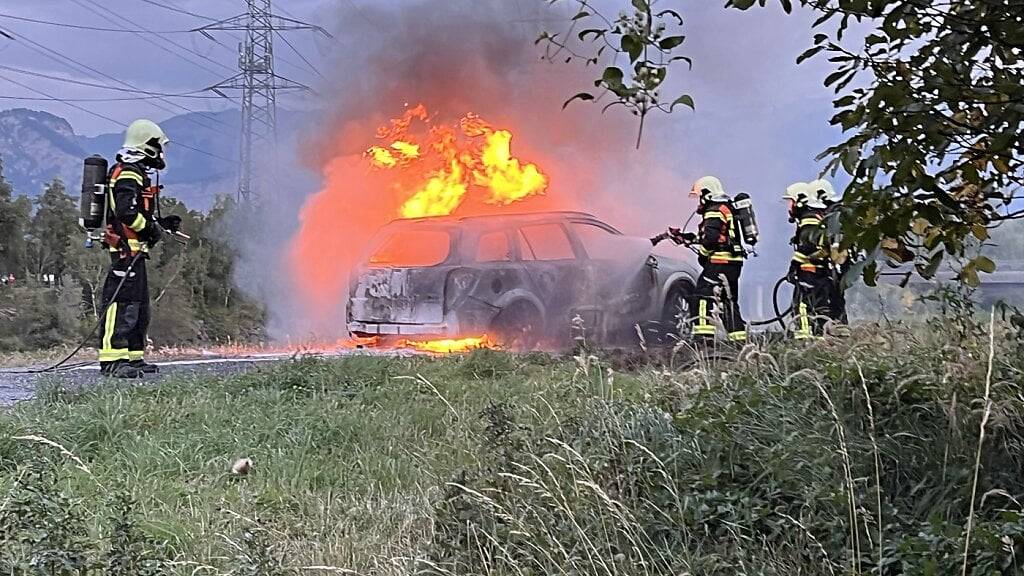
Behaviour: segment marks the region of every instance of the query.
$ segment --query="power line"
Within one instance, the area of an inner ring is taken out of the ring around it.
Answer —
[[[12,100],[36,102],[52,101],[71,102],[99,102],[97,103],[111,102],[142,101],[163,98],[169,96],[145,96],[131,97],[109,98],[69,98],[59,99],[39,97],[26,97],[6,95],[0,95],[0,100]],[[220,96],[205,96],[197,95],[195,96],[174,96],[177,97],[184,97],[198,99],[220,100]]]
[[[184,98],[215,99],[218,97],[202,95],[206,90],[199,90],[183,93],[164,93],[141,90],[128,89],[121,87],[116,87],[37,72],[13,67],[0,64],[0,69],[20,74],[27,75],[80,86],[134,93],[143,95],[148,99],[157,99],[162,97],[171,98]],[[145,98],[137,97],[130,97],[126,98],[79,99],[85,101],[95,100],[100,101],[136,100]]]
[[[14,84],[22,87],[35,93],[59,102],[88,114],[115,124],[123,128],[127,127],[128,125],[120,121],[78,105],[70,101],[56,97],[48,93],[0,74],[0,78]],[[174,145],[217,159],[228,162],[232,161],[216,154],[178,142],[174,142]]]
[[[152,0],[140,0],[140,1],[174,12],[187,15],[212,22],[216,22],[216,19],[206,16],[168,5]]]
[[[22,17],[0,13],[0,18],[15,20],[32,23],[81,30],[120,33],[136,33],[147,32],[142,29],[133,29],[111,28],[97,27],[80,25]],[[168,30],[157,32],[160,34],[190,34],[191,30]]]
[[[165,38],[156,32],[141,26],[143,33],[131,31],[132,34],[144,39],[152,45],[208,72],[215,75],[219,75],[221,73],[193,60],[174,50],[170,49],[158,42],[153,42],[152,38],[148,38],[143,34],[147,33],[159,36],[180,49],[196,55],[203,59],[208,61],[227,70],[233,70],[227,66],[195,51],[169,38]],[[89,10],[82,2],[87,2],[117,19],[128,24],[133,24],[132,22],[109,9],[92,0],[73,0],[71,1],[88,10]]]
[[[327,79],[320,72],[281,32],[275,30],[275,34],[305,63],[310,70],[322,79]]]
[[[124,85],[139,91],[138,86],[118,79],[86,64],[80,62],[46,46],[32,40],[23,35],[18,35],[16,39],[28,43],[27,47],[36,52],[52,60],[77,71],[87,70],[120,85]],[[199,116],[213,123],[217,123],[229,128],[234,127],[210,115],[193,110],[183,105],[162,98],[157,100]],[[198,122],[194,117],[185,116],[186,120],[200,127],[226,135],[223,131],[215,127]],[[150,102],[151,105],[166,112],[173,113],[175,112],[154,102]],[[0,33],[5,32],[0,28]]]

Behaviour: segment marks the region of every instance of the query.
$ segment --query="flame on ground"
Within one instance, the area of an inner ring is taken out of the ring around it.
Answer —
[[[436,354],[447,354],[465,352],[480,349],[489,348],[493,349],[498,347],[497,342],[489,336],[485,334],[479,337],[470,337],[458,339],[444,339],[421,341],[402,340],[397,347],[414,349],[423,352],[428,352]]]
[[[497,130],[476,115],[468,114],[460,120],[457,127],[440,124],[433,124],[425,106],[421,104],[407,110],[403,116],[378,129],[377,138],[387,141],[386,146],[371,146],[364,155],[372,166],[381,170],[396,170],[394,187],[406,198],[399,211],[402,218],[413,218],[453,214],[470,196],[479,193],[475,200],[491,205],[505,206],[546,192],[549,180],[537,165],[521,161],[512,154],[511,145],[513,134],[507,130]],[[414,126],[414,121],[423,126]]]

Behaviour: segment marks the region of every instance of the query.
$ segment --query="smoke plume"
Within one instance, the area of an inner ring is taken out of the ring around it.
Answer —
[[[277,258],[279,271],[271,282],[241,282],[258,289],[270,309],[272,336],[297,338],[343,336],[349,270],[359,261],[370,237],[380,226],[397,217],[401,199],[389,193],[385,176],[371,169],[361,155],[373,143],[377,129],[410,107],[423,103],[439,118],[456,120],[469,113],[477,114],[496,128],[512,130],[514,155],[538,164],[551,179],[546,197],[529,201],[528,210],[557,208],[588,211],[630,232],[663,228],[670,220],[647,224],[643,195],[652,190],[686,189],[671,173],[643,165],[643,155],[629,153],[636,126],[630,116],[600,115],[592,105],[562,107],[567,96],[591,84],[595,70],[541,60],[542,50],[533,43],[548,18],[565,22],[565,14],[553,14],[545,1],[491,2],[456,0],[342,12],[339,37],[346,48],[332,63],[331,83],[320,89],[327,110],[315,124],[302,131],[296,155],[322,179],[318,190],[297,203],[287,194],[279,194],[269,212],[279,222],[296,215],[295,226],[274,227],[291,235],[249,261],[249,273],[258,274]],[[689,209],[680,204],[678,215],[685,216]]]

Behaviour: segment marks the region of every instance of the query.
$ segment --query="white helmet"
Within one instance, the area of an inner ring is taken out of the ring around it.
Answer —
[[[820,197],[815,195],[811,195],[806,198],[804,205],[808,208],[817,209],[826,209],[827,207],[826,202]]]
[[[145,119],[140,119],[131,123],[126,130],[123,148],[135,150],[154,160],[158,160],[169,142],[168,138],[159,125],[152,121]]]
[[[785,192],[782,196],[784,200],[789,200],[795,202],[799,202],[807,199],[810,193],[808,184],[804,182],[796,182],[787,187]]]
[[[840,199],[831,183],[827,180],[823,179],[819,179],[809,183],[811,195],[815,196],[826,203],[834,203],[839,201]]]
[[[728,197],[720,180],[713,176],[705,176],[698,179],[694,184],[690,192],[690,196],[699,198],[702,200],[707,200],[719,202],[727,201]]]

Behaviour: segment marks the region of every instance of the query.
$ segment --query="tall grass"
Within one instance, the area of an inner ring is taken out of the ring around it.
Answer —
[[[78,532],[53,530],[46,550],[65,549],[74,567],[105,574],[125,566],[150,573],[225,574],[366,574],[637,575],[954,574],[1004,575],[1021,573],[1024,548],[1024,430],[1021,426],[1024,363],[1013,341],[971,337],[958,341],[933,330],[861,328],[849,339],[803,344],[781,343],[745,352],[738,363],[704,361],[684,370],[632,363],[630,370],[613,370],[600,354],[564,360],[487,351],[439,360],[360,357],[334,361],[303,360],[231,378],[179,378],[153,388],[106,385],[82,391],[56,391],[0,416],[0,573],[48,557],[32,535],[60,523],[82,527]],[[255,463],[248,475],[231,474],[231,464],[241,456]],[[12,514],[34,509],[28,524]]]

